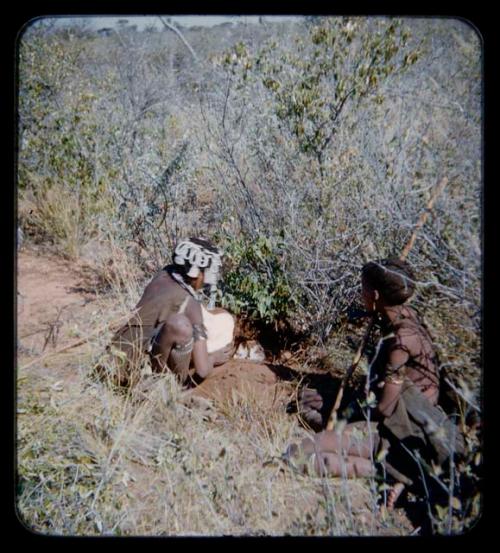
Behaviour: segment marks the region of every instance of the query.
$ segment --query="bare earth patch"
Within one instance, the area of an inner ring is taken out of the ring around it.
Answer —
[[[54,349],[61,348],[75,340],[79,333],[78,326],[84,321],[82,317],[89,317],[92,310],[92,304],[96,299],[95,294],[85,286],[84,273],[81,269],[67,261],[49,254],[40,254],[33,250],[24,250],[18,253],[17,280],[17,320],[18,360],[20,365],[28,358],[46,353]]]

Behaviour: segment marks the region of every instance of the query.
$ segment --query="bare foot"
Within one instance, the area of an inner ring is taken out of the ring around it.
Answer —
[[[388,511],[392,511],[397,500],[401,494],[405,487],[403,483],[398,482],[393,486],[389,492],[388,496],[387,507]]]

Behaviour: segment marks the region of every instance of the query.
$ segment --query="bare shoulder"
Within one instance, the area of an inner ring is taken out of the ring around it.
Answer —
[[[174,281],[166,271],[162,270],[156,274],[146,287],[138,306],[140,306],[152,303],[160,305],[164,305],[166,303],[179,304],[189,295],[178,283]]]
[[[418,320],[404,319],[394,329],[394,343],[393,348],[402,349],[410,353],[414,353],[420,349],[421,339],[420,324],[419,326]]]

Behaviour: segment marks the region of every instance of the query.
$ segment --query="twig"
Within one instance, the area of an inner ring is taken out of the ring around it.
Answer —
[[[177,34],[181,40],[188,49],[196,62],[198,62],[199,61],[197,56],[193,49],[180,31],[180,30],[171,24],[165,21],[162,17],[163,16],[158,16],[163,25]]]
[[[367,343],[375,322],[375,317],[371,317],[370,321],[360,344],[356,352],[352,363],[342,381],[336,397],[336,399],[327,423],[326,430],[333,430],[337,420],[337,414],[344,392],[345,387],[355,370],[361,359],[365,347]]]
[[[55,322],[48,322],[48,332],[42,350],[44,352],[49,342],[52,341],[52,346],[55,347],[56,345],[60,327],[61,327],[62,323],[59,319],[61,314],[63,310],[67,306],[64,306],[59,309]]]
[[[417,235],[419,231],[425,223],[434,204],[436,199],[441,193],[444,189],[448,182],[448,177],[443,177],[431,197],[425,209],[419,218],[415,227],[414,231],[411,236],[404,248],[400,256],[400,260],[405,260],[412,248],[416,239]]]
[[[475,410],[479,413],[481,413],[481,409],[469,398],[467,398],[463,391],[462,391],[455,386],[448,378],[444,378],[445,382],[453,389],[456,394],[460,397],[469,405]]]
[[[122,323],[130,317],[130,315],[125,316],[121,317],[102,326],[84,338],[77,341],[52,352],[50,352],[35,359],[31,361],[18,369],[22,371],[36,363],[69,350],[80,346],[90,341],[90,339],[103,332],[107,330],[113,330],[114,326],[116,331]]]

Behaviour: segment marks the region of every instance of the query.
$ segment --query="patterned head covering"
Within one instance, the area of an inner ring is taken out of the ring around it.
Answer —
[[[202,239],[194,238],[190,238],[179,243],[174,250],[173,259],[174,264],[180,266],[185,267],[185,274],[189,277],[196,278],[199,274],[202,269],[204,273],[204,284],[216,286],[221,265],[221,254],[219,250],[208,242]]]

